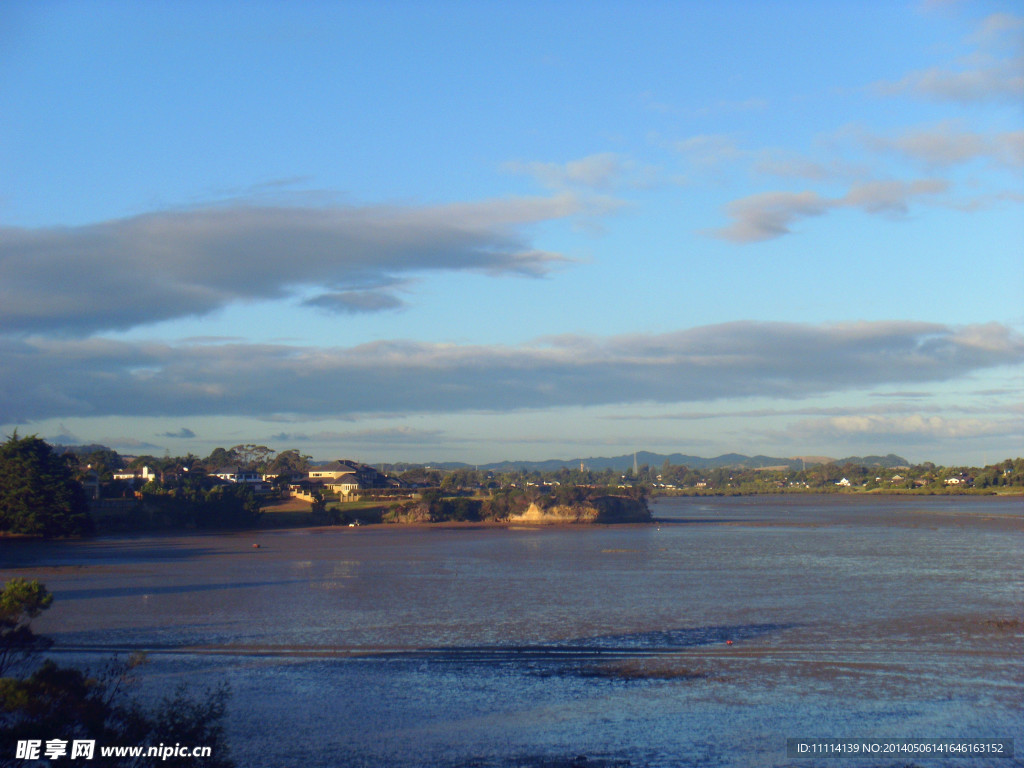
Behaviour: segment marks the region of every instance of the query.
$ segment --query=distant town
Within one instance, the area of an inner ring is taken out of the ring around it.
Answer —
[[[1024,495],[1024,458],[1008,459],[981,467],[911,464],[896,454],[828,460],[822,457],[784,458],[730,454],[714,458],[641,452],[614,457],[472,466],[463,464],[425,465],[402,463],[373,465],[349,458],[318,462],[294,449],[278,451],[264,445],[244,444],[213,450],[209,456],[126,456],[104,445],[52,446],[39,439],[14,436],[4,446],[2,474],[11,509],[0,510],[0,534],[72,535],[96,529],[103,531],[339,524],[355,525],[386,522],[501,521],[535,510],[598,508],[615,498],[639,501],[658,495],[741,495],[789,493],[946,494]],[[28,459],[48,468],[40,470],[55,488],[62,472],[78,490],[62,492],[57,519],[41,515],[30,502],[40,481],[23,478]],[[53,519],[78,521],[54,526]]]
[[[609,458],[537,462],[502,462],[494,465],[382,463],[375,466],[348,458],[320,463],[296,450],[275,451],[265,446],[237,445],[231,448],[218,448],[203,459],[190,454],[184,457],[127,456],[102,446],[55,446],[56,451],[72,456],[79,476],[91,499],[124,498],[145,490],[155,492],[176,488],[187,478],[200,479],[207,485],[242,484],[261,494],[286,492],[295,498],[334,497],[340,501],[405,495],[432,488],[455,492],[500,490],[506,488],[575,485],[622,489],[643,488],[649,493],[772,493],[786,490],[824,492],[837,490],[949,492],[969,489],[989,492],[1024,487],[1024,458],[1008,459],[984,467],[938,466],[930,462],[914,465],[897,455],[859,457],[831,460],[815,457],[781,459],[730,454],[712,459],[642,452]]]

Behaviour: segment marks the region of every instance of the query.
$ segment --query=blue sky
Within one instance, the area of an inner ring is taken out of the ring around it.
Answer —
[[[207,453],[214,447],[253,441],[326,458],[429,461],[567,458],[649,450],[698,454],[845,455],[896,452],[914,461],[975,464],[1020,455],[1024,440],[1024,16],[1013,2],[792,2],[5,3],[0,10],[0,426],[65,442],[102,442],[126,453]]]

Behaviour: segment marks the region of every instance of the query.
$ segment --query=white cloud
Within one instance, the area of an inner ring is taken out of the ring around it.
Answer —
[[[830,439],[843,439],[867,435],[876,440],[891,438],[912,438],[926,440],[937,439],[965,439],[983,437],[1003,437],[1024,433],[1024,419],[1010,419],[951,418],[937,415],[914,414],[902,416],[889,416],[865,414],[832,417],[827,419],[802,421],[790,430],[793,435]]]
[[[983,46],[999,46],[1008,42],[1012,45],[1020,46],[1022,41],[1020,34],[1024,29],[1024,17],[1002,12],[998,12],[990,15],[981,22],[978,28],[970,37],[970,41]]]
[[[692,136],[674,143],[673,148],[684,156],[690,162],[697,166],[708,168],[713,168],[723,163],[746,159],[751,154],[746,150],[741,149],[733,136],[725,134],[708,134]]]
[[[764,111],[769,107],[769,103],[767,99],[759,97],[751,97],[751,98],[740,100],[720,100],[709,106],[700,108],[693,113],[698,116],[703,117],[733,113],[740,113],[756,111]]]
[[[503,165],[503,169],[511,173],[531,176],[544,186],[556,190],[578,187],[600,190],[608,190],[615,186],[631,166],[629,161],[614,153],[600,153],[564,163],[511,161]]]
[[[851,165],[837,158],[825,160],[816,160],[794,152],[772,148],[758,151],[754,155],[753,169],[756,173],[784,178],[806,179],[812,181],[827,181],[854,178],[866,175],[867,171],[864,167]]]

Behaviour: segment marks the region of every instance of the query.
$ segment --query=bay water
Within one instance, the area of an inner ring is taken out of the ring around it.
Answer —
[[[149,660],[139,673],[138,695],[155,699],[184,682],[194,691],[225,681],[232,690],[227,726],[232,753],[239,766],[428,766],[439,768],[530,766],[835,766],[837,758],[787,758],[789,738],[897,739],[920,738],[1016,739],[1014,758],[889,754],[854,761],[856,766],[1024,766],[1024,500],[1014,497],[783,496],[661,499],[651,504],[659,523],[627,526],[489,527],[374,526],[187,535],[139,535],[70,542],[0,544],[0,578],[39,578],[55,595],[54,605],[34,626],[55,639],[54,656],[60,662],[97,666],[114,654],[146,649]]]

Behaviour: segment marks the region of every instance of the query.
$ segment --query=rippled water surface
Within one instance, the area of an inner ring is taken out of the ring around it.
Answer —
[[[80,664],[100,660],[117,650],[148,649],[151,657],[140,686],[148,696],[184,681],[197,686],[226,679],[233,690],[229,729],[233,753],[240,766],[662,766],[838,765],[836,760],[786,760],[786,738],[1016,738],[1018,757],[1008,760],[902,759],[870,765],[1024,765],[1024,503],[1020,498],[780,497],[663,500],[652,506],[661,523],[641,526],[522,529],[373,527],[165,537],[132,537],[68,543],[0,545],[0,577],[39,577],[56,594],[55,605],[36,626],[57,639],[57,653]]]

